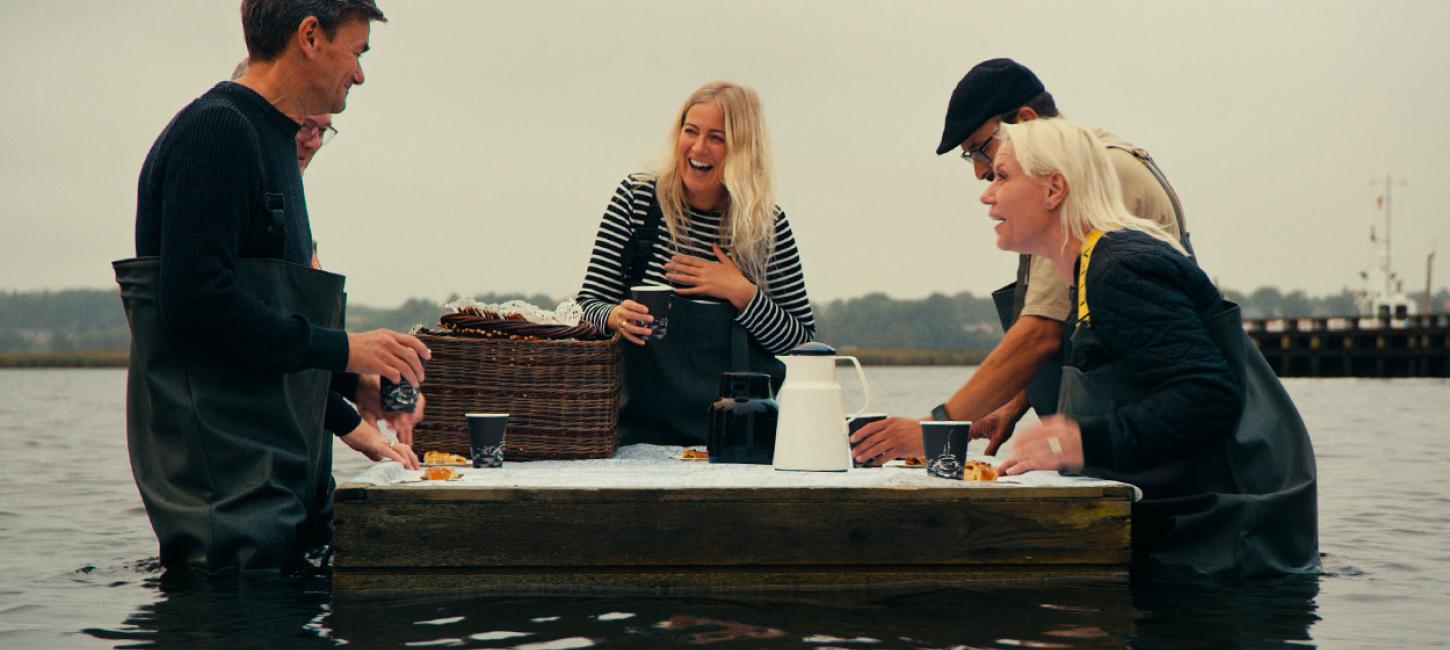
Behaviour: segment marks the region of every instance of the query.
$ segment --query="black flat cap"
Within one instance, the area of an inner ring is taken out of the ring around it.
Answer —
[[[937,150],[938,156],[957,147],[990,118],[1021,106],[1044,91],[1044,86],[1032,71],[1011,59],[1001,58],[982,62],[972,68],[957,85],[950,98],[941,142]]]

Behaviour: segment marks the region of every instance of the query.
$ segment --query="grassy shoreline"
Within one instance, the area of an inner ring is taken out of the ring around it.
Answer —
[[[840,354],[856,356],[864,365],[879,366],[921,366],[978,365],[987,354],[987,350],[955,350],[904,348],[863,348],[851,346],[845,346],[840,349]],[[126,367],[128,362],[128,349],[51,352],[0,352],[0,368],[105,368]]]
[[[991,350],[983,349],[938,349],[916,348],[871,348],[851,346],[843,346],[838,350],[841,355],[856,356],[863,365],[874,366],[948,366],[979,365]]]

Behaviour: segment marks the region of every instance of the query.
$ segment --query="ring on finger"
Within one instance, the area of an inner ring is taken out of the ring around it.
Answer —
[[[1060,456],[1062,451],[1061,441],[1056,437],[1047,437],[1047,443],[1049,448],[1054,456]]]

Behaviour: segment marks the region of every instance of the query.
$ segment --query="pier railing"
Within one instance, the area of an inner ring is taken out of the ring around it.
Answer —
[[[1257,319],[1244,321],[1245,329],[1277,374],[1286,377],[1450,377],[1450,314],[1441,313],[1410,316],[1400,319],[1355,316]]]

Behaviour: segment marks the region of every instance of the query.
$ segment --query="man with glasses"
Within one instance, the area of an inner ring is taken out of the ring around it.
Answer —
[[[300,171],[304,173],[310,161],[320,148],[331,141],[338,133],[337,129],[332,126],[332,114],[320,114],[305,117],[296,135],[297,155]]]
[[[1065,324],[1072,310],[1068,287],[1061,282],[1050,260],[1024,255],[1019,258],[1018,281],[994,294],[1007,333],[969,380],[944,403],[934,408],[928,420],[973,420],[971,438],[988,438],[987,455],[995,454],[1030,405],[1041,417],[1055,412]],[[1001,124],[1060,116],[1053,98],[1033,72],[1009,58],[987,60],[972,68],[959,82],[950,99],[938,155],[957,148],[979,180],[993,181],[992,160],[1000,144],[994,137]],[[1104,131],[1097,131],[1119,176],[1127,209],[1139,216],[1159,222],[1187,242],[1186,235],[1180,235],[1181,209],[1172,189],[1147,153]],[[920,419],[895,417],[865,425],[851,438],[857,460],[879,462],[893,458],[922,455]]]

